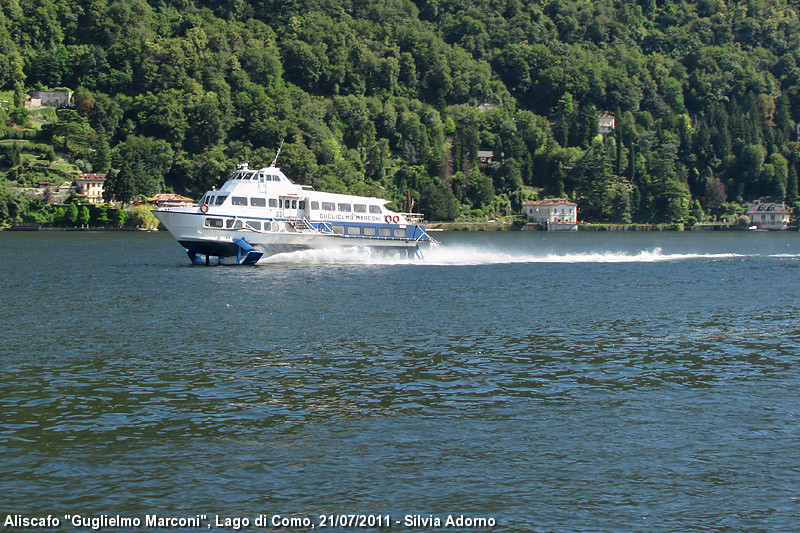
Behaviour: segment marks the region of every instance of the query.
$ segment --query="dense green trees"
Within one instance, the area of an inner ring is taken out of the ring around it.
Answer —
[[[60,155],[90,162],[96,172],[110,171],[109,191],[122,201],[168,189],[198,197],[243,159],[266,165],[284,140],[281,164],[291,177],[321,189],[387,197],[403,209],[408,188],[428,217],[450,219],[469,212],[501,215],[538,195],[566,195],[578,201],[583,219],[623,222],[682,222],[726,214],[724,205],[763,197],[798,202],[799,146],[795,127],[800,118],[800,18],[797,4],[788,0],[621,2],[610,0],[520,2],[516,0],[385,0],[367,3],[319,0],[210,2],[203,0],[38,0],[31,2],[0,2],[0,88],[14,95],[0,111],[0,136],[30,124],[22,103],[24,89],[66,86],[75,90],[75,109],[58,111],[58,122],[42,127],[36,142],[50,142]],[[599,137],[596,114],[607,109],[616,116],[616,131]],[[22,163],[13,150],[4,152],[8,179]],[[478,162],[478,150],[494,152],[490,162]],[[2,215],[15,207],[4,200]]]

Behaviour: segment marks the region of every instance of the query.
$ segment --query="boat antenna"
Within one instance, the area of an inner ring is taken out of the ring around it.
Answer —
[[[283,138],[278,149],[275,157],[270,166],[274,167],[275,166],[276,166],[277,161],[284,142]]]

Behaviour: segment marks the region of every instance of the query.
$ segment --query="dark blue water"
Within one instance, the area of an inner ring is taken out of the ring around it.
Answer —
[[[215,516],[249,518],[252,532],[274,529],[252,526],[257,515],[310,518],[319,530],[319,515],[350,513],[390,515],[394,530],[435,531],[445,528],[404,526],[406,514],[445,520],[448,515],[493,518],[492,531],[796,531],[800,522],[800,283],[800,236],[796,233],[623,234],[459,233],[437,235],[443,243],[421,262],[376,258],[363,251],[301,253],[252,267],[192,267],[179,245],[167,234],[45,232],[20,234],[0,233],[0,357],[2,372],[0,383],[0,530],[10,514],[59,517],[58,531],[92,530],[71,525],[64,515],[88,517],[206,516],[199,530],[233,530],[215,525]]]

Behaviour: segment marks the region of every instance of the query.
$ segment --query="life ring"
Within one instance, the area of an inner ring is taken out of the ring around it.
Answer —
[[[390,215],[386,215],[385,218],[385,222],[387,223],[391,223],[392,221],[392,216]]]
[[[291,228],[295,228],[296,224],[294,221],[290,221],[289,224],[289,225]]]
[[[398,215],[394,215],[392,218],[393,223],[395,223],[395,224],[399,222],[399,217]]]
[[[205,203],[201,205],[200,209],[202,213],[207,213],[209,209],[209,208],[208,204],[205,204]]]

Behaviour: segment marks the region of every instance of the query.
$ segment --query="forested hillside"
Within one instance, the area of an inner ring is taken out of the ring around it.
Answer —
[[[389,197],[402,209],[407,188],[429,219],[447,220],[462,216],[500,216],[520,210],[522,202],[537,196],[567,196],[578,202],[582,220],[625,222],[686,222],[735,215],[739,204],[762,197],[797,202],[800,153],[795,124],[800,118],[800,1],[781,0],[724,1],[520,0],[231,0],[0,0],[0,88],[12,96],[0,111],[0,138],[25,138],[95,172],[109,172],[109,188],[119,201],[167,190],[197,197],[231,171],[238,160],[267,165],[284,139],[280,165],[291,178],[319,189]],[[75,90],[75,109],[59,111],[57,119],[36,127],[22,105],[28,89],[66,87]],[[10,182],[33,182],[37,171],[8,146],[0,168]],[[602,110],[616,115],[616,130],[598,136],[597,117]],[[3,190],[0,219],[14,218],[14,200]],[[478,150],[494,151],[491,163],[479,165]]]

